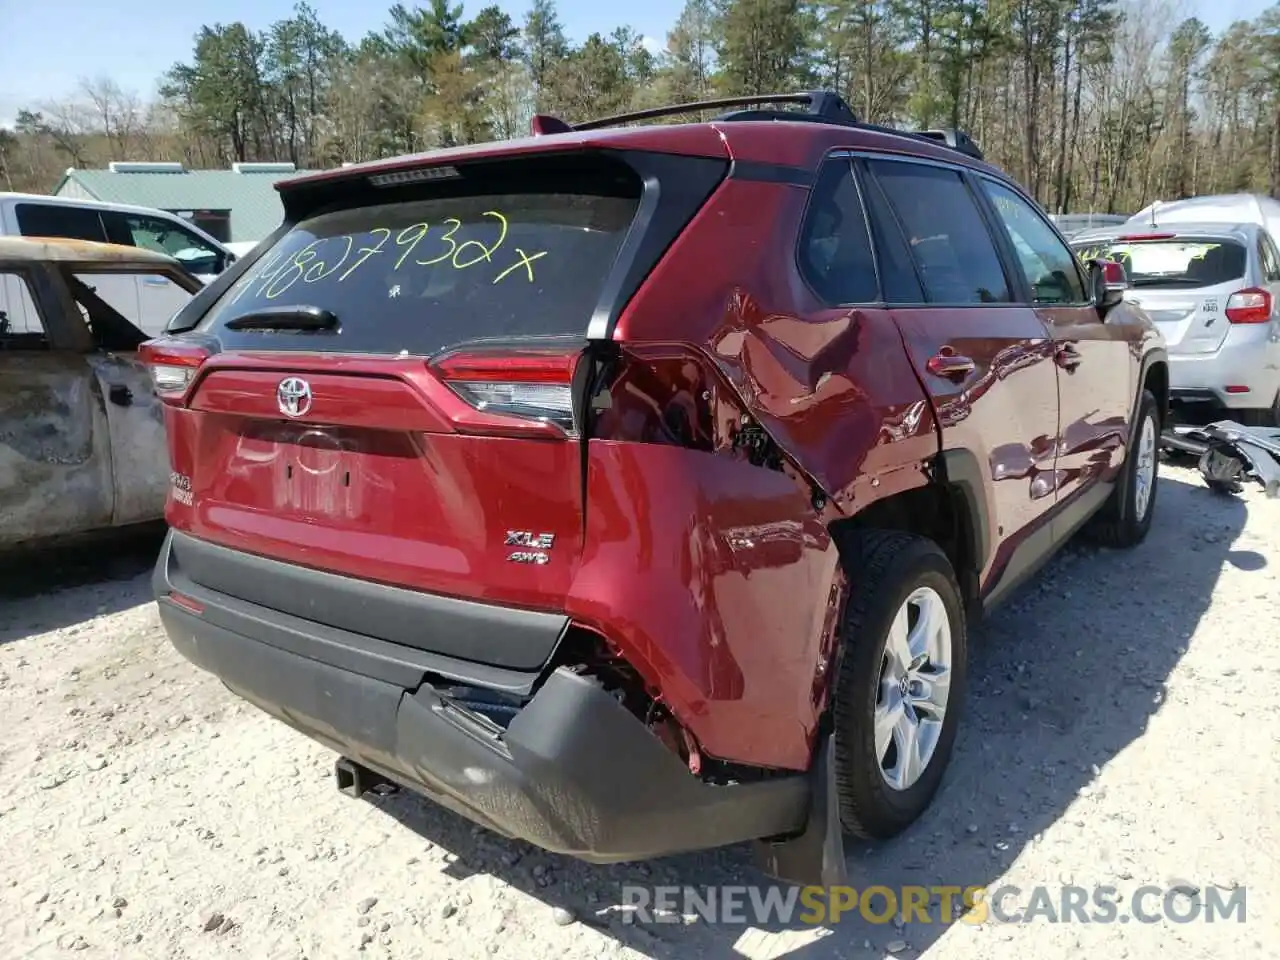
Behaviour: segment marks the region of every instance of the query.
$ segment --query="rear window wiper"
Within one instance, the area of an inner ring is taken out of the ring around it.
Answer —
[[[1178,286],[1182,285],[1201,286],[1207,285],[1203,279],[1175,276],[1154,276],[1152,277],[1139,277],[1130,280],[1131,286],[1137,287],[1144,286],[1158,286],[1163,285]]]
[[[308,305],[267,307],[253,310],[225,322],[224,326],[231,330],[284,330],[305,331],[336,330],[339,325],[337,316],[329,310]]]

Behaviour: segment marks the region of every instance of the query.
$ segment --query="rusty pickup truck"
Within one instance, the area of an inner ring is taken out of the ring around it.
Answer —
[[[0,550],[162,519],[170,478],[162,419],[147,372],[136,358],[137,347],[149,337],[138,326],[140,292],[127,299],[118,291],[169,286],[191,297],[204,286],[175,259],[136,248],[74,240],[0,237]],[[139,276],[139,284],[103,283],[122,274]]]

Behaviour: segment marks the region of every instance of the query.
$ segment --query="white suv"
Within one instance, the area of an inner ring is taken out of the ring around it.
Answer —
[[[237,258],[232,252],[207,233],[169,212],[142,207],[31,194],[0,193],[0,236],[53,237],[115,243],[166,254],[180,261],[186,269],[207,283]],[[160,334],[170,317],[190,299],[190,295],[163,276],[119,276],[102,276],[94,283],[100,296],[126,316],[140,318],[145,333]],[[18,329],[25,328],[24,299],[0,282],[0,310],[5,310]]]

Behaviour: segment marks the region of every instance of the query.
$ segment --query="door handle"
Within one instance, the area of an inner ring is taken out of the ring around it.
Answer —
[[[1065,345],[1057,350],[1054,356],[1055,362],[1069,373],[1074,372],[1079,366],[1083,358],[1073,346]]]
[[[143,284],[151,286],[166,286],[168,282],[167,278],[154,276],[143,276]]]
[[[109,389],[108,395],[111,402],[120,406],[128,406],[132,404],[133,396],[127,385],[121,384],[112,384]]]
[[[929,373],[935,376],[958,381],[972,373],[976,368],[975,361],[968,357],[942,352],[928,359],[926,366]]]

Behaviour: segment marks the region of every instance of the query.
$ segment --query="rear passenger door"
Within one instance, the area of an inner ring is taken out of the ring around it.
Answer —
[[[1053,470],[1058,422],[1057,380],[1050,337],[1036,311],[1018,301],[974,187],[962,169],[925,161],[869,156],[860,160],[882,274],[901,292],[891,308],[917,372],[933,402],[949,467],[982,486],[987,528],[981,582],[985,592],[1015,582],[1047,553],[1053,541],[1047,523],[1054,500]]]
[[[1136,392],[1137,361],[1127,346],[1133,335],[1126,325],[1126,311],[1112,311],[1113,322],[1104,322],[1092,300],[1079,260],[1032,203],[1007,185],[982,175],[978,179],[1004,234],[1020,271],[1017,299],[1031,307],[1047,327],[1054,341],[1054,358],[1059,370],[1060,434],[1056,464],[1057,484],[1056,497],[1066,510],[1054,535],[1060,539],[1068,535],[1108,489],[1098,482],[1113,480],[1124,458],[1129,441],[1129,424]],[[1080,495],[1079,509],[1066,508],[1065,503]]]

